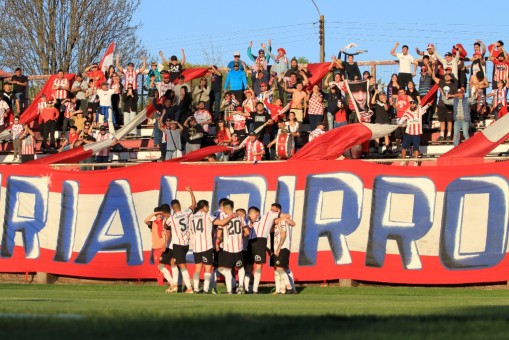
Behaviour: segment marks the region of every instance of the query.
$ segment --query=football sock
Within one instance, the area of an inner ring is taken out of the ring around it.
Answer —
[[[172,278],[171,285],[173,286],[177,286],[178,284],[179,271],[177,266],[171,266]]]
[[[217,268],[214,268],[211,274],[210,283],[210,284],[212,288],[216,288],[217,274]]]
[[[201,273],[195,272],[193,276],[194,290],[194,291],[198,292],[199,290],[200,274]]]
[[[203,288],[204,292],[209,292],[211,277],[212,276],[211,273],[205,273],[204,276],[204,281]]]
[[[276,271],[278,271],[282,280],[284,284],[285,285],[281,287],[281,291],[282,291],[286,290],[282,288],[287,288],[291,287],[291,285],[287,274],[284,269],[280,268]]]
[[[246,291],[249,291],[250,285],[250,279],[251,273],[245,273],[244,282],[244,287]]]
[[[280,274],[278,270],[275,270],[274,273],[275,288],[275,292],[278,293],[280,292],[280,280],[281,282]]]
[[[244,288],[245,270],[243,267],[238,270],[238,278],[239,288]]]
[[[292,272],[290,268],[286,269],[286,272],[288,276],[289,280],[293,290],[297,290],[296,289],[294,278],[293,272]]]
[[[231,269],[224,268],[220,268],[219,271],[225,278],[225,282],[228,294],[232,292],[232,276]]]
[[[190,277],[187,268],[183,268],[182,270],[181,268],[182,277],[185,285],[187,289],[192,289],[192,287]]]
[[[262,270],[260,269],[256,269],[254,273],[254,277],[253,292],[258,292],[258,287],[260,282]]]
[[[161,273],[163,273],[164,277],[168,282],[169,283],[173,282],[172,281],[172,277],[168,269],[164,266],[164,267],[160,269]]]

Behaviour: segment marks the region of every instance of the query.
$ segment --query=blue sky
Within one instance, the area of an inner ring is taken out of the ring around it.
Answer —
[[[319,62],[318,27],[318,14],[311,0],[262,0],[246,2],[225,0],[217,1],[200,0],[195,1],[142,0],[141,5],[134,18],[143,24],[139,36],[154,57],[161,49],[167,58],[174,53],[180,58],[180,49],[184,47],[189,62],[201,64],[215,63],[223,65],[229,61],[234,51],[240,51],[245,60],[249,40],[253,40],[255,51],[259,49],[260,43],[272,39],[273,48],[284,47],[290,57],[305,57],[311,62]],[[411,53],[415,55],[415,47],[425,48],[427,43],[434,43],[440,52],[449,51],[454,43],[462,43],[471,55],[475,39],[481,39],[487,44],[501,39],[509,46],[508,2],[497,2],[495,11],[495,3],[443,1],[430,0],[417,2],[399,1],[386,1],[382,2],[359,0],[353,1],[315,0],[326,21],[326,61],[343,46],[351,42],[358,43],[357,49],[365,49],[369,52],[358,56],[357,60],[394,60],[389,52],[396,41],[409,45]]]

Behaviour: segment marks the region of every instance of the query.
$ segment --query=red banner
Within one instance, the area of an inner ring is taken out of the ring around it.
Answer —
[[[276,200],[282,205],[282,211],[292,215],[297,224],[292,231],[290,265],[297,281],[318,281],[346,278],[368,281],[416,284],[460,284],[505,281],[509,280],[507,250],[509,211],[509,172],[504,163],[455,167],[392,167],[356,161],[297,161],[254,164],[183,164],[151,163],[120,169],[86,172],[61,171],[38,165],[2,166],[0,213],[3,231],[1,235],[0,272],[32,272],[39,271],[70,276],[121,279],[155,278],[155,270],[150,262],[151,232],[142,222],[156,207],[177,197],[185,207],[191,202],[185,188],[191,186],[199,199],[211,201],[211,210],[216,209],[219,198],[229,197],[235,201],[235,208],[257,206],[265,213]],[[263,270],[263,280],[273,280],[272,269]]]

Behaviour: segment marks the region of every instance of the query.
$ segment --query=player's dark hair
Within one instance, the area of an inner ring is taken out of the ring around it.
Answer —
[[[231,208],[232,210],[234,207],[234,203],[233,201],[228,199],[229,200],[226,200],[223,204],[224,207],[227,206]]]
[[[409,48],[408,45],[403,45],[402,48],[407,48],[408,49]]]
[[[255,211],[259,213],[260,212],[259,208],[255,207],[256,206],[253,206],[249,207],[248,211],[254,210]]]
[[[219,207],[222,207],[227,200],[228,202],[228,198],[221,198],[219,201]]]
[[[275,207],[279,209],[280,211],[282,207],[281,206],[279,203],[274,203],[270,205],[273,207]]]
[[[240,208],[236,210],[237,213],[242,212],[244,214],[246,214],[246,210],[242,208]]]
[[[206,200],[199,200],[197,203],[195,210],[194,208],[194,213],[198,213],[197,212],[205,207],[209,207],[209,202]]]
[[[161,210],[162,212],[161,207],[155,207],[153,211],[156,212],[161,212]]]
[[[161,212],[166,213],[171,213],[171,207],[167,204],[165,203],[160,206]]]
[[[180,201],[176,199],[175,199],[170,202],[170,206],[173,206],[177,204],[180,205]]]

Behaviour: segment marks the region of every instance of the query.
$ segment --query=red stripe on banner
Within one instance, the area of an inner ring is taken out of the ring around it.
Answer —
[[[310,63],[312,64],[307,64],[307,69],[311,75],[308,79],[309,82],[308,89],[312,89],[313,86],[320,83],[323,78],[329,71],[329,69],[330,63]]]
[[[320,251],[317,255],[316,266],[299,266],[298,261],[299,257],[298,253],[292,252],[290,258],[290,267],[296,281],[303,282],[345,279],[385,283],[402,284],[456,284],[500,282],[509,280],[509,257],[504,258],[500,263],[492,268],[480,269],[470,271],[462,270],[460,276],[456,270],[451,270],[444,267],[439,257],[435,256],[420,256],[422,264],[422,269],[416,270],[407,270],[403,268],[401,255],[387,254],[382,268],[369,267],[365,265],[366,252],[351,252],[352,264],[344,265],[335,265],[331,251]],[[24,259],[23,247],[16,247],[12,259],[0,258],[0,264],[1,272],[10,273],[35,272],[44,272],[61,275],[92,278],[115,279],[155,279],[155,266],[150,263],[151,252],[146,250],[143,254],[143,264],[136,266],[127,266],[125,253],[98,253],[91,262],[86,265],[73,263],[79,253],[73,253],[69,262],[53,262],[55,251],[42,248],[38,259]],[[262,272],[262,282],[274,282],[274,270],[269,265],[269,258]],[[194,264],[188,264],[188,270],[194,273]],[[191,258],[188,253],[188,262],[192,262]]]

